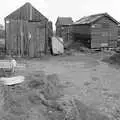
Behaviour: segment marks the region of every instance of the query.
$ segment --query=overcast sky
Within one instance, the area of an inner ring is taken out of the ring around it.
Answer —
[[[112,16],[117,20],[120,21],[120,6],[119,2],[120,0],[1,0],[0,3],[0,23],[3,24],[4,24],[4,17],[6,16],[15,10],[20,7],[27,2],[29,2],[35,7],[50,20],[55,24],[56,20],[58,16],[64,16],[72,17],[74,21],[75,21],[84,16],[85,16],[98,13],[102,13],[106,12],[110,14]]]

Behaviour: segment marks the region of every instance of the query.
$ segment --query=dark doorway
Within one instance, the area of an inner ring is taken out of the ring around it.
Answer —
[[[90,35],[85,35],[87,34],[83,35],[85,34],[74,34],[73,37],[74,37],[74,41],[80,43],[82,44],[80,45],[90,48],[91,44],[91,40]]]
[[[51,55],[53,55],[52,46],[52,38],[50,36],[48,39],[48,45]]]

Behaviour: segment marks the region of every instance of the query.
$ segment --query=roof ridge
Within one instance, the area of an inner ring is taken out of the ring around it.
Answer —
[[[104,15],[108,14],[106,11],[105,13],[101,13],[89,15],[92,16]]]
[[[105,15],[105,14],[109,14],[106,11],[105,13],[91,14],[91,15],[85,16],[81,18],[82,19],[83,18],[91,17],[91,16]],[[80,19],[79,19],[80,20]]]
[[[104,13],[92,14],[93,15],[85,16],[83,17],[74,23],[75,24],[88,24],[92,23],[96,21],[102,17],[104,17],[102,16],[108,17],[113,21],[118,24],[118,22],[111,16],[106,12]]]
[[[73,23],[72,17],[58,17],[56,23],[56,24],[63,25],[69,25]]]
[[[27,4],[31,5],[31,3],[29,2],[27,2],[23,5]]]
[[[57,18],[73,18],[71,17],[60,17],[60,16]]]

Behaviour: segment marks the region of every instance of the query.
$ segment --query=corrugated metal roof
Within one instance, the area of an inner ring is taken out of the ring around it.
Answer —
[[[112,20],[118,24],[118,22],[112,17],[106,13],[100,13],[102,14],[97,14],[84,17],[79,20],[73,23],[76,24],[90,24],[94,22],[100,18],[104,16],[106,16],[110,18]]]
[[[56,24],[61,25],[69,25],[73,24],[73,21],[71,17],[58,17]]]

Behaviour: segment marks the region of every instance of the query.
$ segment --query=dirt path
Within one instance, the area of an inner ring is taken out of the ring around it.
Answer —
[[[105,63],[101,62],[97,59],[82,54],[78,56],[57,57],[53,57],[49,60],[36,60],[32,60],[28,61],[29,69],[30,70],[46,71],[45,72],[46,74],[50,74],[57,73],[61,81],[62,82],[66,85],[65,92],[65,94],[74,95],[78,95],[82,101],[91,106],[96,107],[102,111],[103,109],[105,112],[107,107],[107,110],[111,110],[120,103],[120,71],[112,67]]]
[[[44,58],[40,59],[35,59],[27,60],[19,59],[17,66],[16,71],[14,75],[24,75],[26,80],[22,84],[11,86],[3,86],[1,83],[1,90],[0,88],[1,95],[0,97],[2,102],[0,102],[0,117],[3,119],[11,119],[9,120],[18,119],[24,119],[29,120],[27,119],[33,120],[32,119],[36,120],[41,119],[51,119],[51,120],[59,118],[60,120],[67,117],[69,119],[73,118],[74,119],[78,119],[85,120],[89,119],[96,120],[96,119],[103,120],[108,120],[108,117],[112,119],[109,120],[117,120],[120,116],[120,82],[119,77],[120,79],[120,73],[119,75],[120,70],[114,68],[105,63],[101,62],[100,59],[104,56],[98,55],[93,55],[80,54],[76,56],[58,56],[50,57],[47,59]],[[62,85],[58,83],[61,81]],[[94,108],[100,109],[98,110],[92,108]],[[76,98],[71,96],[76,96]]]

